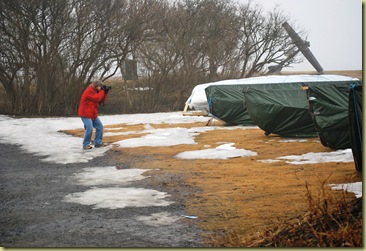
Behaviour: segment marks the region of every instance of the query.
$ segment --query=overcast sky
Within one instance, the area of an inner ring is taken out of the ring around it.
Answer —
[[[308,34],[307,42],[310,41],[310,49],[325,71],[334,70],[362,70],[362,0],[264,0],[253,0],[261,5],[265,11],[271,11],[276,5],[280,6],[286,16],[294,23],[290,23],[291,26],[297,26],[303,28]],[[292,68],[284,68],[283,71],[295,70],[304,71],[313,71],[315,70],[309,62],[305,60],[303,63],[296,65]],[[245,3],[249,0],[237,0],[236,1]]]

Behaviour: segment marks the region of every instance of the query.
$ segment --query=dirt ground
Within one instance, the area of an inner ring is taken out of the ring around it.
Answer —
[[[335,198],[341,196],[343,192],[331,190],[326,184],[362,181],[362,175],[356,171],[354,163],[327,163],[294,165],[282,160],[278,162],[266,163],[258,160],[274,159],[281,156],[296,155],[312,152],[328,152],[332,150],[323,146],[317,138],[308,138],[305,142],[293,141],[280,142],[283,138],[275,135],[265,136],[263,130],[255,128],[249,129],[222,130],[225,126],[218,126],[216,130],[199,134],[195,139],[197,144],[162,147],[112,148],[119,162],[128,164],[132,168],[144,168],[155,169],[146,174],[167,191],[176,195],[178,200],[185,208],[189,215],[199,216],[191,222],[210,233],[203,236],[207,246],[255,246],[265,231],[297,223],[303,219],[308,211],[307,192],[320,197],[324,190]],[[235,143],[236,148],[249,150],[257,152],[257,156],[234,158],[223,160],[197,159],[193,160],[179,159],[174,156],[179,152],[204,149],[208,145],[216,147],[224,142]],[[143,125],[118,124],[105,127],[105,132],[114,127],[124,127],[120,131],[136,131],[143,130]],[[207,126],[204,122],[191,124],[151,124],[154,128]],[[121,136],[104,137],[104,141],[111,143],[133,137],[141,137],[141,133]],[[67,131],[74,135],[82,137],[83,130]],[[353,197],[351,193],[346,196]]]

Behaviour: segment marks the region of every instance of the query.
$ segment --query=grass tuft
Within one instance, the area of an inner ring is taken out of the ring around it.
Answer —
[[[309,212],[300,223],[285,228],[280,231],[276,230],[268,231],[262,236],[263,240],[256,244],[257,247],[362,247],[362,198],[349,199],[347,192],[343,192],[341,196],[337,199],[329,194],[328,194],[324,184],[323,184],[320,196],[313,196],[310,191],[307,185],[307,198],[309,206]]]

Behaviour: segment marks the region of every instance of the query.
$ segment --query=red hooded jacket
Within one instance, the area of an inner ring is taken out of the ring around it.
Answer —
[[[99,92],[94,88],[93,83],[86,88],[81,97],[80,103],[78,111],[78,116],[81,117],[85,117],[94,120],[97,118],[98,114],[98,107],[100,103],[104,103],[107,97],[105,94],[104,90],[99,91]]]

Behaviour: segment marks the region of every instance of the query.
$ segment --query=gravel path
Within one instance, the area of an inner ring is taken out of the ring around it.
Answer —
[[[24,152],[19,146],[0,144],[0,211],[1,215],[0,222],[0,247],[7,247],[198,247],[202,246],[200,238],[201,231],[193,224],[192,220],[182,218],[181,215],[185,215],[184,209],[177,203],[162,207],[157,206],[147,207],[130,207],[114,209],[107,209],[103,208],[95,209],[91,206],[64,202],[65,195],[85,191],[86,187],[73,182],[71,177],[85,167],[123,165],[113,161],[113,152],[109,151],[106,156],[96,158],[87,163],[67,164],[55,164],[43,162],[37,157]],[[136,219],[141,216],[149,216],[163,212],[179,217],[180,219],[168,225],[149,225]],[[148,178],[134,183],[129,186],[153,189],[154,184]],[[170,200],[174,200],[174,195],[171,195]]]

